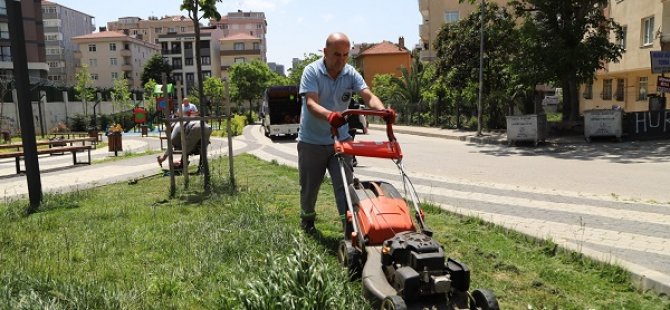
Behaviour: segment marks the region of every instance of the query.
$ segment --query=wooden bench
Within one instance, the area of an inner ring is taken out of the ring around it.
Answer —
[[[94,145],[85,145],[86,141],[92,142],[93,138],[83,138],[81,139],[74,139],[50,141],[41,141],[37,142],[37,145],[48,145],[48,148],[37,149],[37,155],[43,155],[47,154],[51,155],[60,154],[71,153],[73,157],[73,165],[82,164],[91,164],[91,150]],[[8,149],[13,148],[17,149],[15,151],[7,152],[0,152],[0,159],[9,158],[14,158],[16,162],[16,173],[19,174],[22,172],[20,162],[24,157],[23,144],[13,144],[11,145],[4,145],[0,148]],[[77,162],[77,152],[87,151],[88,158],[88,162]],[[59,146],[53,146],[64,142],[65,141],[71,145]],[[72,145],[77,142],[82,142],[82,145]]]

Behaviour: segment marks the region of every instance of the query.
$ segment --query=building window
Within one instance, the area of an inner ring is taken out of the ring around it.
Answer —
[[[174,76],[173,74],[173,79],[175,82],[178,81],[182,81],[182,75],[180,74],[175,74]]]
[[[89,66],[92,67],[96,67],[97,65],[97,59],[91,58],[93,59],[89,59]]]
[[[60,61],[49,61],[48,64],[49,67],[52,68],[58,68],[62,67]]]
[[[616,87],[615,98],[617,101],[624,101],[624,92],[625,80],[623,79],[617,79],[617,83]]]
[[[253,45],[253,49],[256,50],[260,50],[260,43],[256,42],[254,42]]]
[[[116,44],[114,43],[109,43],[109,50],[112,51],[116,51]]]
[[[181,28],[180,26],[180,32],[183,32],[181,33],[186,32],[186,28],[182,26]]]
[[[12,61],[11,55],[11,51],[9,46],[4,46],[0,47],[0,61],[6,61],[4,62],[11,61]]]
[[[612,79],[604,79],[603,82],[602,99],[605,100],[611,100],[612,98]]]
[[[245,58],[243,57],[237,57],[235,58],[234,59],[234,63],[243,63],[245,62]]]
[[[110,65],[115,66],[118,64],[117,59],[118,58],[110,58]]]
[[[0,38],[4,39],[8,39],[10,38],[9,34],[8,23],[3,22],[1,23],[0,24]]]
[[[184,42],[184,49],[193,49],[193,42]]]
[[[202,74],[203,74],[203,78],[211,77],[211,71],[203,71]]]
[[[653,45],[654,33],[654,17],[652,16],[642,20],[642,38],[643,46]]]
[[[185,66],[193,66],[193,58],[185,58],[184,60],[185,62],[184,61]]]
[[[620,40],[619,39],[619,44],[621,48],[625,51],[626,47],[627,30],[627,26],[623,26],[622,29],[622,36]]]
[[[88,48],[89,52],[96,52],[96,45],[94,44],[88,44]]]
[[[61,40],[61,35],[58,33],[45,33],[45,41],[57,41]],[[1,29],[0,29],[1,32],[3,30]],[[0,25],[1,27],[1,23]]]
[[[204,65],[211,65],[211,61],[210,56],[201,56],[201,64]]]
[[[111,78],[113,79],[117,79],[118,77],[118,72],[111,72]]]
[[[7,15],[7,10],[6,1],[4,0],[0,0],[0,15]]]
[[[93,80],[98,80],[99,77],[97,73],[93,73],[92,72],[91,77]]]
[[[59,48],[46,48],[46,54],[49,55],[60,55],[61,53],[61,49]]]
[[[244,43],[240,42],[236,42],[238,43],[234,43],[234,50],[244,50]]]
[[[194,73],[186,73],[186,81],[192,82],[193,80],[194,82]]]
[[[172,33],[177,31],[175,29],[174,27],[168,27],[168,33]]]
[[[459,11],[447,11],[446,13],[445,11],[444,17],[445,23],[454,23],[459,21]]]
[[[173,58],[172,61],[172,65],[173,69],[181,69],[182,67],[182,59],[180,58]]]
[[[592,99],[593,93],[593,84],[592,82],[585,85],[585,89],[583,94],[583,98],[586,99]]]
[[[158,33],[156,34],[162,33],[162,27],[158,27],[156,28],[155,29],[155,33]]]
[[[637,100],[639,101],[643,101],[647,100],[648,88],[648,77],[640,77],[639,79],[638,96]]]

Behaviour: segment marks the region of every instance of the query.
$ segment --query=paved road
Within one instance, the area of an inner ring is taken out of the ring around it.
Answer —
[[[540,238],[551,239],[562,247],[578,251],[607,262],[619,264],[631,271],[639,287],[670,294],[670,204],[644,203],[650,195],[657,201],[668,202],[669,191],[664,190],[659,193],[657,188],[666,188],[669,178],[662,182],[658,181],[670,170],[670,161],[663,156],[670,151],[669,142],[586,145],[575,146],[576,141],[552,141],[550,145],[542,148],[509,148],[498,145],[505,136],[495,135],[475,139],[471,134],[435,129],[398,127],[396,131],[410,133],[414,135],[397,134],[406,155],[406,167],[423,200],[432,201],[451,211],[480,217],[488,221]],[[79,189],[122,181],[160,173],[153,154],[119,161],[98,163],[88,166],[71,167],[71,156],[41,157],[40,162],[43,189],[50,192]],[[506,163],[517,162],[533,163],[533,167],[541,167],[543,161],[570,162],[579,167],[603,165],[602,173],[577,182],[608,182],[612,184],[631,182],[624,176],[606,174],[627,169],[629,174],[649,175],[656,187],[635,193],[620,191],[618,195],[611,195],[611,190],[597,191],[602,185],[591,187],[587,184],[579,184],[580,192],[573,191],[576,182],[561,176],[560,171],[553,177],[561,182],[550,182],[547,177],[543,178],[539,168],[531,169],[525,177],[535,177],[526,183],[511,181],[522,177],[510,177],[510,167],[505,168]],[[273,160],[294,167],[297,161],[295,142],[288,140],[271,141],[263,136],[259,126],[248,126],[243,136],[235,138],[233,145],[236,154],[247,152],[266,160]],[[25,177],[14,176],[14,160],[1,160],[0,167],[0,197],[10,200],[26,193]],[[382,179],[390,181],[400,188],[397,169],[388,161],[364,158],[356,172],[360,179]],[[124,150],[134,152],[160,148],[157,137],[143,138],[124,134]],[[215,157],[227,153],[226,140],[214,138],[209,153]],[[94,160],[114,156],[105,149],[93,151]],[[480,163],[459,164],[459,156],[466,156],[471,160],[479,156]],[[450,153],[448,163],[438,155]],[[419,156],[430,151],[422,148],[427,147],[436,153]],[[607,169],[611,165],[619,165],[620,169]],[[380,135],[373,130],[369,138]],[[484,165],[499,165],[498,170]],[[441,170],[445,166],[450,167],[448,171]],[[478,171],[467,170],[466,165]]]
[[[670,192],[666,190],[670,160],[662,155],[669,151],[670,142],[603,143],[586,145],[581,141],[557,141],[538,149],[529,147],[511,148],[499,144],[481,145],[474,140],[462,142],[458,136],[452,135],[448,139],[436,139],[438,130],[434,130],[432,134],[422,133],[430,138],[397,134],[405,155],[404,164],[422,199],[431,201],[450,211],[480,217],[487,221],[539,238],[552,240],[562,247],[577,251],[606,262],[618,264],[631,271],[639,287],[670,294]],[[296,166],[296,147],[293,141],[271,141],[263,136],[257,128],[248,127],[243,138],[252,149],[247,151],[266,160],[274,160],[290,166]],[[359,158],[360,165],[355,172],[360,179],[380,179],[391,181],[398,188],[402,188],[396,168],[386,160]],[[378,140],[384,138],[374,131],[370,136],[356,137],[362,140]],[[648,199],[666,203],[647,203]]]

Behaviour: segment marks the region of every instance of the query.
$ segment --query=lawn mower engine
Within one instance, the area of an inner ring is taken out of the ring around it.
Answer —
[[[399,234],[385,241],[382,248],[382,268],[388,281],[403,299],[407,301],[412,301],[424,296],[437,295],[449,296],[455,290],[462,292],[467,292],[470,285],[470,272],[467,266],[455,260],[446,257],[443,248],[427,234],[413,231],[408,231]]]

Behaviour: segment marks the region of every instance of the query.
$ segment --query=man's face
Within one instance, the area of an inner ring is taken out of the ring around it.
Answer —
[[[337,42],[328,47],[324,48],[324,53],[326,66],[329,72],[339,72],[343,69],[347,62],[350,50],[350,45],[345,42]]]

